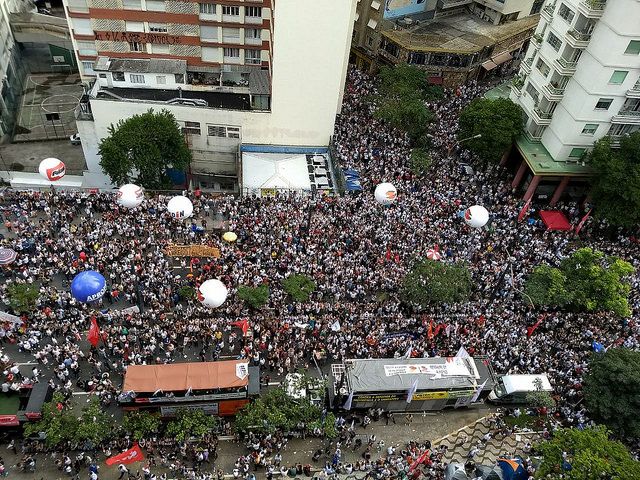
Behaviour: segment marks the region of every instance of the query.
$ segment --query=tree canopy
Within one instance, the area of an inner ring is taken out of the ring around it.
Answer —
[[[39,289],[37,285],[25,283],[12,283],[7,286],[8,302],[12,310],[17,313],[27,313],[32,311],[35,309],[37,300],[39,296]]]
[[[640,353],[626,348],[610,348],[604,353],[594,353],[589,363],[589,370],[584,381],[584,390],[586,404],[593,418],[603,423],[620,435],[634,437],[640,437],[640,384]]]
[[[472,101],[461,113],[459,123],[458,139],[465,141],[463,145],[476,154],[484,162],[499,162],[504,154],[523,130],[523,112],[520,106],[508,99],[500,98],[495,99],[479,98]],[[480,134],[480,138],[464,140]]]
[[[611,137],[605,137],[596,143],[588,158],[589,163],[595,174],[591,178],[592,190],[591,194],[595,206],[594,213],[597,217],[606,219],[611,225],[630,227],[640,224],[640,132],[636,132],[630,135],[622,137],[619,149],[611,149]]]
[[[396,128],[407,132],[414,144],[421,145],[426,145],[427,140],[426,133],[428,125],[433,119],[433,114],[425,105],[426,100],[442,96],[442,90],[438,87],[430,87],[426,81],[426,73],[414,65],[400,64],[393,67],[383,66],[378,76],[379,82],[378,90],[379,94],[376,100],[377,108],[375,114],[376,118],[384,120]]]
[[[401,293],[403,300],[423,307],[435,303],[455,303],[464,301],[469,298],[471,290],[471,275],[466,265],[460,262],[452,264],[426,259],[415,264],[411,271],[407,274],[403,281]]]
[[[289,276],[282,280],[282,284],[284,291],[292,297],[296,302],[306,302],[315,290],[316,286],[312,279],[304,275],[295,274]]]
[[[568,429],[561,429],[555,432],[551,440],[536,445],[536,450],[542,454],[543,459],[536,472],[536,478],[542,478],[552,480],[584,480],[603,479],[632,480],[640,478],[640,463],[633,460],[629,452],[622,443],[610,439],[606,428],[601,426],[582,430],[574,428]]]
[[[251,287],[242,285],[238,287],[238,296],[245,304],[254,309],[261,309],[269,300],[269,294],[270,294],[268,285],[264,284],[257,287]]]
[[[184,441],[190,438],[201,438],[212,430],[216,428],[218,421],[217,417],[212,416],[205,413],[201,410],[184,408],[178,409],[178,411],[175,419],[168,423],[166,427],[166,435],[180,442]]]
[[[170,187],[171,183],[166,171],[170,168],[184,171],[190,165],[191,155],[173,114],[165,109],[158,112],[150,110],[143,114],[135,115],[109,127],[109,136],[100,141],[99,150],[101,156],[100,165],[115,185],[134,183],[149,189],[161,189]]]
[[[133,436],[134,440],[138,441],[151,435],[158,433],[162,425],[160,415],[156,413],[148,412],[144,410],[140,410],[138,411],[134,411],[126,412],[123,421],[123,429]]]
[[[631,285],[624,279],[634,272],[634,268],[630,263],[615,257],[606,257],[602,252],[587,248],[582,248],[575,251],[568,257],[562,260],[559,268],[543,265],[537,266],[527,280],[525,287],[525,294],[532,300],[535,305],[546,305],[567,308],[577,311],[593,312],[598,311],[610,311],[625,318],[632,313],[628,303],[628,296],[631,290]]]

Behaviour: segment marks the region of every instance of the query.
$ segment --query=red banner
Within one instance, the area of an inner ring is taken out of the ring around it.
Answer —
[[[586,222],[586,221],[590,215],[590,214],[592,210],[590,209],[583,217],[577,226],[575,230],[575,234],[578,235],[581,230]]]
[[[97,346],[99,339],[99,329],[96,318],[92,316],[91,321],[91,326],[88,333],[87,339],[92,346],[95,347]]]
[[[522,221],[528,212],[531,204],[531,199],[529,199],[525,204],[519,213],[518,218],[517,216],[517,221],[520,222]]]
[[[144,455],[137,443],[132,448],[121,453],[117,455],[111,457],[106,460],[106,464],[110,466],[114,464],[128,464],[144,460]]]
[[[249,328],[249,324],[248,319],[243,319],[243,320],[230,323],[233,326],[240,327],[245,337]]]

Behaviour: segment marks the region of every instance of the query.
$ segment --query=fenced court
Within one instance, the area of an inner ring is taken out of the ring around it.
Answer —
[[[27,76],[24,86],[17,123],[15,128],[13,142],[62,139],[67,138],[76,132],[75,110],[84,92],[79,75],[75,74],[71,75],[49,74],[51,75],[31,75]]]

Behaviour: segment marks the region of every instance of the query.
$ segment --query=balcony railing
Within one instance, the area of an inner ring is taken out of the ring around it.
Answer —
[[[623,116],[629,117],[640,118],[640,111],[628,110],[621,110],[618,115]]]
[[[575,61],[569,61],[562,57],[558,57],[556,60],[564,69],[571,70],[575,70],[577,66],[577,62]]]
[[[521,65],[523,70],[527,72],[528,73],[532,72],[531,71],[533,61],[533,57],[531,57],[524,60]]]
[[[534,107],[534,112],[542,119],[546,119],[550,120],[552,118],[553,114],[551,113],[542,111],[539,107]]]
[[[547,21],[551,21],[553,14],[555,10],[555,4],[551,4],[546,6],[542,9],[541,16],[545,18]]]
[[[536,33],[531,37],[534,43],[538,45],[542,44],[543,38],[542,34],[538,33]]]
[[[578,11],[588,18],[598,18],[602,16],[606,3],[601,1],[593,0],[586,0],[578,3]]]
[[[640,81],[638,81],[632,88],[627,91],[627,97],[634,98],[640,98]]]
[[[583,48],[587,46],[589,41],[591,38],[591,33],[587,33],[572,29],[567,31],[567,38],[568,42],[572,47],[577,48]]]

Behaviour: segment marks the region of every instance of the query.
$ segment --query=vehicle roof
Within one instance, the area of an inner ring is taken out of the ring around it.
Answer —
[[[542,390],[547,391],[552,391],[553,389],[546,374],[526,374],[521,375],[507,375],[500,377],[507,393],[508,394],[525,391],[535,391],[536,387],[534,381],[539,378],[542,382]]]

